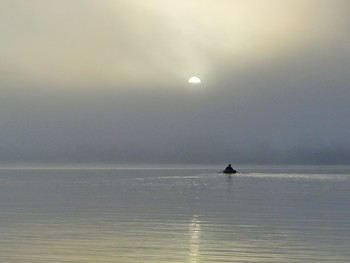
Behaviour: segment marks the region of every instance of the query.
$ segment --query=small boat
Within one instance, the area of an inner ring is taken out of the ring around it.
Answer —
[[[220,173],[229,174],[234,174],[239,173],[237,171],[232,168],[231,164],[230,164]]]

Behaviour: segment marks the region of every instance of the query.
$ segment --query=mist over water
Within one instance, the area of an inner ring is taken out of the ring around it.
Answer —
[[[350,202],[350,171],[348,167],[334,168],[313,167],[309,168],[296,167],[282,168],[246,167],[240,169],[240,174],[229,176],[218,174],[218,169],[131,169],[39,170],[0,170],[0,229],[1,233],[0,250],[0,261],[15,263],[22,262],[180,262],[331,262],[342,263],[349,262],[350,228],[348,206]]]
[[[350,4],[349,0],[264,0],[219,0],[215,1],[137,0],[64,1],[60,0],[42,1],[2,0],[0,4],[0,82],[0,165],[10,166],[23,164],[36,165],[112,164],[167,163],[175,164],[186,163],[216,164],[230,162],[249,164],[349,164],[350,148],[349,132],[350,62],[349,30]],[[188,80],[193,75],[201,79],[201,85],[189,85]]]
[[[224,0],[208,1],[150,0],[44,1],[0,0],[0,166],[11,169],[0,169],[0,261],[6,263],[95,262],[209,262],[348,263],[350,242],[349,205],[350,171],[348,167],[329,167],[324,165],[350,165],[350,145],[349,131],[350,63],[350,0]],[[228,177],[218,173],[231,161],[240,174]],[[323,165],[311,167],[253,166],[249,164],[304,164]],[[187,80],[192,76],[199,76],[201,84],[191,86]],[[149,169],[114,169],[114,167],[140,168],[145,166]],[[174,167],[178,169],[153,169],[149,167]],[[194,169],[179,169],[179,163]]]

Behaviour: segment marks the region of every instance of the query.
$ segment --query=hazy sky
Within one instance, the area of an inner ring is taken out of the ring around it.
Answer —
[[[5,164],[122,164],[159,163],[235,164],[244,163],[319,163],[350,164],[350,1],[344,0],[97,0],[0,0],[0,163]],[[190,85],[187,80],[192,76],[201,77],[202,85]]]

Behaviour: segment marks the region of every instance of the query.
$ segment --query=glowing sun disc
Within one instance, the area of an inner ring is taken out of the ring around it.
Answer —
[[[193,76],[195,77],[191,77],[188,81],[188,83],[193,84],[200,84],[201,82],[201,80],[197,77]]]

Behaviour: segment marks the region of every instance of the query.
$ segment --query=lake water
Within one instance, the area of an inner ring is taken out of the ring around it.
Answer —
[[[274,262],[282,263],[297,262],[309,263],[316,262],[350,263],[350,169],[346,167],[281,168],[243,167],[240,174],[232,176],[221,175],[214,169],[139,169],[117,170],[110,169],[62,170],[0,170],[0,262],[13,263],[26,262],[30,263],[73,262],[86,263],[133,262]]]

